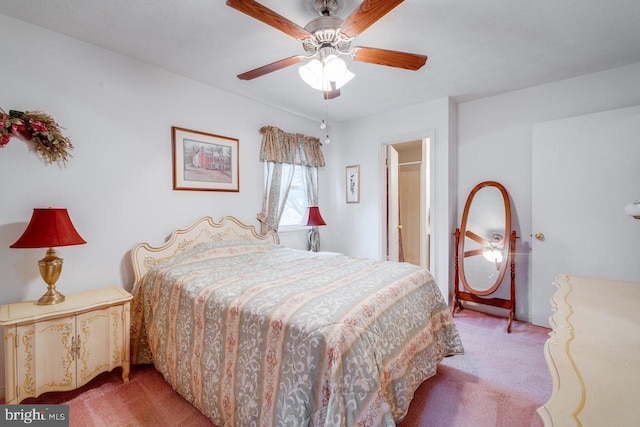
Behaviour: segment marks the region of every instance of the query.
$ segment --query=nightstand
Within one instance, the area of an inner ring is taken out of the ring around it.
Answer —
[[[0,306],[0,323],[4,328],[5,386],[5,400],[7,404],[16,404],[29,397],[36,397],[45,392],[73,390],[85,384],[102,372],[107,372],[117,367],[122,367],[122,381],[128,381],[130,366],[129,348],[130,306],[132,295],[118,286],[66,295],[66,301],[53,305],[38,305],[33,301],[10,304]]]

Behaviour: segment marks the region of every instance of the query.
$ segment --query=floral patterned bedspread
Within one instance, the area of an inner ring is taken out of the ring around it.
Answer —
[[[154,267],[136,288],[132,315],[132,363],[153,363],[173,388],[210,418],[218,426],[393,426],[405,416],[416,387],[435,374],[437,364],[444,356],[463,353],[463,347],[446,303],[428,271],[412,265],[306,252],[267,244],[214,243],[202,245]]]

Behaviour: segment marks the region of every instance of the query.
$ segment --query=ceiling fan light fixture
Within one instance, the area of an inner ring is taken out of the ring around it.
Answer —
[[[327,59],[324,64],[315,58],[299,68],[299,74],[303,81],[314,89],[322,91],[332,91],[331,82],[335,83],[335,89],[338,89],[350,81],[355,75],[348,69],[345,61],[334,55],[330,55]]]
[[[501,263],[503,259],[503,255],[499,248],[488,248],[484,250],[482,254],[485,259],[490,262],[495,263]]]
[[[345,72],[339,79],[334,80],[336,89],[340,89],[342,87],[350,81],[356,75],[349,70],[347,68]],[[330,88],[330,84],[326,84],[327,90]],[[327,82],[328,83],[331,81]]]
[[[489,243],[487,247],[485,247],[482,253],[483,257],[488,261],[495,263],[501,263],[503,259],[503,253],[502,253],[504,246],[503,240],[503,236],[499,234],[493,234],[492,239]]]
[[[324,70],[326,77],[329,81],[337,81],[342,78],[347,71],[348,71],[346,63],[344,60],[335,55],[329,55],[324,62]]]
[[[319,60],[313,59],[306,64],[299,67],[299,74],[303,81],[313,88],[317,90],[322,90],[322,73],[323,75],[322,65]]]

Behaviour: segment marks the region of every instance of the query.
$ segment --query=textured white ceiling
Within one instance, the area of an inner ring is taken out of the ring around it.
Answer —
[[[332,121],[341,121],[448,96],[460,102],[640,62],[640,0],[406,0],[356,38],[352,44],[425,54],[429,57],[426,66],[416,72],[350,61],[348,66],[357,76],[341,90],[341,96],[331,101],[323,101],[321,93],[306,86],[298,76],[296,65],[250,81],[239,81],[237,74],[304,52],[300,43],[291,37],[229,7],[221,0],[0,0],[0,13],[40,26],[140,60],[221,89],[312,118],[325,117],[328,102]],[[261,3],[303,27],[314,17],[306,0],[262,0]],[[344,18],[360,1],[346,0],[340,15]]]

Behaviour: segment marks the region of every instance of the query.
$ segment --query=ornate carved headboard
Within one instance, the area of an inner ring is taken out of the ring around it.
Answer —
[[[134,287],[149,270],[158,263],[175,256],[201,243],[215,241],[243,240],[276,244],[280,242],[278,236],[273,230],[264,235],[259,234],[253,226],[244,224],[233,216],[224,216],[220,222],[216,222],[212,217],[203,217],[194,222],[191,226],[183,229],[177,229],[172,232],[166,243],[160,246],[153,246],[147,243],[140,243],[134,246],[131,253],[135,281]]]

